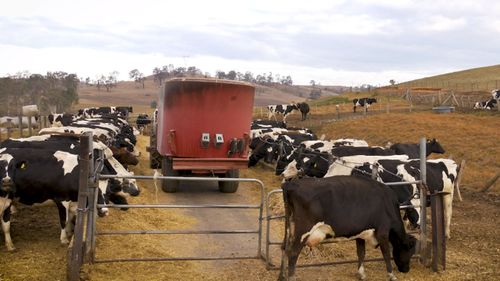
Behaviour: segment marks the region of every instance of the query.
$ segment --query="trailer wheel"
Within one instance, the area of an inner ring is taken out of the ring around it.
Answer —
[[[161,167],[162,158],[160,154],[158,152],[156,148],[157,146],[157,140],[156,133],[155,133],[150,136],[150,146],[146,150],[150,153],[149,157],[150,161],[150,168],[153,169],[160,169]]]
[[[162,160],[162,174],[165,176],[178,176],[180,172],[173,170],[173,167],[172,158],[168,157],[164,157]],[[175,193],[177,190],[179,185],[179,181],[177,180],[163,180],[162,183],[162,190],[167,193]]]
[[[223,193],[234,193],[237,191],[239,182],[230,182],[220,181],[219,184],[219,191]],[[226,172],[226,174],[222,177],[233,178],[239,178],[239,171],[238,169],[234,169]]]

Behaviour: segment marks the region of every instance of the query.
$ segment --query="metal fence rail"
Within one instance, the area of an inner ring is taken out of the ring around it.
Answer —
[[[156,177],[152,176],[133,175],[129,176],[105,175],[98,175],[97,179],[110,179],[119,178],[149,180],[176,180],[192,182],[210,182],[219,181],[256,183],[260,191],[260,200],[259,204],[229,204],[225,205],[219,204],[195,204],[191,205],[187,204],[144,204],[122,205],[113,205],[97,204],[96,207],[119,208],[146,208],[169,209],[233,209],[254,209],[259,210],[258,225],[258,229],[240,229],[228,230],[224,229],[214,230],[129,230],[107,231],[95,231],[91,236],[91,241],[92,249],[90,250],[91,262],[96,263],[121,262],[142,261],[168,261],[207,260],[227,260],[250,259],[261,259],[262,229],[262,222],[264,199],[264,186],[263,182],[257,179],[241,178],[227,178],[195,177],[191,178],[181,177],[160,176]],[[253,234],[257,235],[257,254],[254,256],[249,256],[213,257],[156,257],[134,258],[104,259],[98,260],[95,256],[95,241],[97,236],[102,235],[147,235],[178,235],[191,234],[195,235],[218,234],[229,234],[234,235],[249,234]]]

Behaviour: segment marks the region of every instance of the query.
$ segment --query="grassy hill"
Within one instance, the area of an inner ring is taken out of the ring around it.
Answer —
[[[108,93],[104,87],[99,90],[94,86],[88,86],[82,83],[79,88],[79,103],[74,107],[79,108],[86,106],[94,106],[99,104],[120,105],[126,105],[133,104],[140,105],[144,107],[150,107],[151,103],[157,100],[157,96],[159,91],[159,86],[151,79],[146,79],[144,89],[140,84],[129,81],[122,81],[117,83]],[[273,84],[271,85],[256,85],[255,106],[262,106],[272,104],[278,104],[303,101],[307,99],[313,89],[313,86],[287,85]],[[321,95],[325,97],[336,95],[340,92],[342,87],[330,86],[316,86],[315,89],[321,89]]]
[[[500,88],[500,64],[491,66],[476,68],[455,72],[409,81],[398,84],[400,88],[414,87],[433,88],[445,88],[457,91],[467,92],[482,91],[490,91],[493,89]]]

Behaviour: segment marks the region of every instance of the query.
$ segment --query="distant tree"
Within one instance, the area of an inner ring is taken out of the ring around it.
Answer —
[[[237,72],[236,75],[236,80],[241,81],[245,80],[244,79],[244,74],[240,72]]]
[[[265,84],[267,82],[266,75],[264,74],[260,75],[262,74],[258,74],[255,79],[255,82],[259,84]]]
[[[237,75],[236,71],[232,70],[228,72],[226,76],[226,79],[232,80],[236,80]]]
[[[134,69],[129,72],[129,77],[135,81],[137,83],[141,85],[142,85],[143,90],[145,87],[145,82],[146,78],[145,78],[143,73],[141,73],[138,69]]]
[[[255,79],[252,73],[252,72],[247,71],[243,76],[243,80],[247,82],[254,83],[255,81]]]
[[[310,85],[314,87],[316,84],[315,80],[311,80],[309,83]]]
[[[48,110],[48,106],[56,106],[56,110],[67,110],[74,102],[78,101],[78,96],[77,92],[80,79],[74,74],[70,74],[60,71],[49,72],[45,75],[37,74],[29,74],[26,72],[21,72],[9,77],[4,78],[0,78],[0,108],[1,114],[17,114],[22,105],[31,104],[38,104],[41,110]]]
[[[289,75],[285,77],[282,77],[280,83],[284,85],[293,85],[293,81],[290,75]]]
[[[104,80],[104,87],[105,87],[107,92],[111,92],[111,88],[116,87],[117,83],[117,78],[119,74],[119,72],[118,71],[114,71],[110,73],[109,74],[106,78],[103,74],[101,77],[101,80]]]
[[[270,84],[274,82],[274,80],[272,72],[269,72],[266,78],[266,82]]]
[[[217,69],[215,76],[218,79],[225,79],[226,77],[226,73],[224,71],[218,70]]]
[[[395,85],[396,81],[393,79],[392,78],[389,82],[391,85]]]
[[[164,80],[167,76],[167,74],[169,73],[164,71],[166,67],[168,72],[168,66],[167,68],[165,65],[163,68],[155,67],[153,70],[153,76],[154,82],[158,83],[159,86],[161,86]]]
[[[175,68],[172,72],[173,76],[176,77],[185,77],[187,71],[185,67],[179,67]]]
[[[194,77],[201,76],[202,74],[201,70],[195,67],[196,66],[191,66],[189,67],[188,67],[186,72],[188,76],[192,76]]]

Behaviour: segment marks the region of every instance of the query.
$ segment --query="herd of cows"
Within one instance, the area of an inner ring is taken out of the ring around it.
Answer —
[[[292,113],[296,110],[300,111],[301,115],[301,121],[307,120],[307,116],[310,112],[310,106],[304,102],[298,103],[285,104],[273,105],[267,105],[268,115],[268,119],[272,119],[277,120],[276,116],[281,115],[283,119],[283,122],[286,122],[286,117]],[[367,110],[372,104],[377,102],[376,98],[357,98],[353,100],[353,112],[355,113],[357,107],[363,107]]]
[[[285,253],[280,277],[284,279],[286,274],[292,277],[299,253],[305,245],[312,246],[319,244],[323,239],[344,237],[356,241],[358,252],[358,274],[362,279],[366,278],[363,265],[365,241],[375,246],[379,245],[385,260],[390,280],[395,280],[390,262],[389,241],[392,246],[394,260],[400,272],[407,272],[409,268],[409,260],[414,250],[415,238],[406,234],[398,206],[404,206],[405,215],[412,229],[418,228],[420,223],[419,209],[420,205],[419,192],[416,184],[408,184],[420,179],[419,144],[396,143],[386,147],[369,146],[365,140],[351,139],[321,140],[309,129],[288,127],[286,123],[273,120],[256,120],[252,122],[249,167],[255,166],[260,160],[275,165],[275,174],[282,177],[284,182],[282,186],[287,220],[285,244]],[[444,198],[445,234],[449,239],[454,187],[458,172],[458,165],[451,159],[426,160],[427,182],[430,191],[443,191],[448,193]],[[441,154],[445,152],[437,140],[431,139],[426,142],[427,157],[432,153]],[[398,186],[386,186],[382,183],[409,182]]]
[[[49,200],[53,200],[58,208],[61,228],[60,239],[62,244],[68,244],[72,236],[78,197],[80,165],[79,153],[81,144],[78,134],[92,132],[94,137],[93,144],[94,155],[102,155],[102,160],[95,156],[94,161],[103,161],[101,174],[109,175],[128,176],[133,174],[127,170],[128,165],[138,165],[138,155],[135,149],[137,130],[128,124],[125,117],[131,109],[127,107],[103,107],[82,109],[76,115],[68,114],[52,114],[49,118],[52,127],[42,129],[37,136],[18,139],[7,139],[0,143],[0,175],[1,179],[0,196],[0,211],[1,223],[7,250],[11,251],[15,249],[10,233],[10,225],[11,215],[16,212],[12,200],[17,199],[21,204],[31,205]],[[127,196],[139,196],[139,189],[134,179],[108,179],[98,181],[98,204],[127,204]],[[98,215],[103,216],[108,214],[107,208],[99,208]]]
[[[304,246],[312,247],[329,238],[345,238],[356,241],[358,257],[358,273],[361,280],[367,277],[363,266],[365,243],[379,247],[385,260],[389,279],[396,280],[392,270],[390,249],[392,245],[392,256],[400,272],[408,272],[410,259],[414,253],[416,238],[407,233],[398,207],[404,206],[404,218],[408,220],[411,229],[417,229],[420,224],[420,203],[418,186],[412,182],[420,179],[419,144],[396,143],[386,147],[370,146],[366,141],[357,139],[344,139],[326,140],[320,139],[309,129],[288,126],[285,122],[287,115],[296,110],[302,113],[302,121],[306,119],[310,109],[306,102],[297,104],[268,106],[270,120],[254,120],[251,125],[251,139],[248,165],[251,167],[262,161],[275,165],[275,174],[282,177],[284,182],[282,186],[286,217],[285,245],[280,278],[293,277],[298,256]],[[138,165],[138,153],[135,148],[137,129],[128,124],[125,118],[132,109],[128,107],[101,107],[81,109],[77,114],[53,114],[48,117],[52,127],[41,129],[38,136],[18,139],[9,139],[0,143],[0,217],[7,250],[11,251],[15,249],[10,233],[11,215],[15,212],[13,200],[17,199],[20,203],[30,205],[52,199],[58,208],[61,228],[60,243],[68,244],[72,235],[78,196],[80,164],[78,155],[81,144],[77,135],[92,131],[94,155],[102,155],[103,160],[96,157],[93,161],[103,161],[101,174],[125,176],[133,174],[128,171],[128,165]],[[426,160],[427,184],[431,192],[442,191],[448,193],[444,197],[445,233],[449,239],[454,187],[458,172],[458,166],[452,159],[440,159]],[[139,196],[139,188],[133,179],[110,179],[98,181],[98,204],[127,204],[127,196]],[[427,157],[432,153],[442,154],[446,152],[436,139],[429,139],[426,144]],[[377,100],[369,98],[353,100],[354,113],[359,106],[369,106]],[[98,212],[100,216],[106,216],[109,210],[102,207]],[[383,183],[408,182],[397,186],[388,186]],[[283,122],[276,121],[276,114],[283,114]]]

